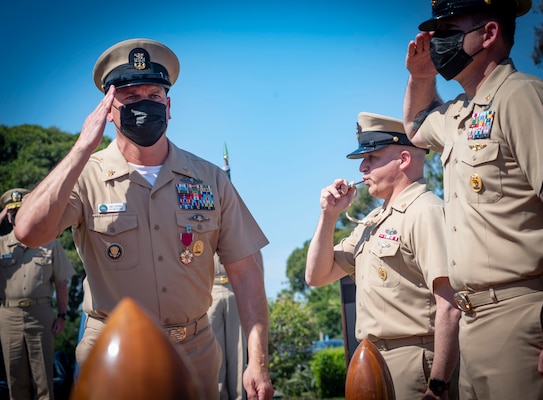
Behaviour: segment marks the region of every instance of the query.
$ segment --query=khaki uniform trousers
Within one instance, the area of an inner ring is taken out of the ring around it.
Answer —
[[[223,357],[219,373],[219,388],[221,400],[241,400],[246,398],[242,381],[243,372],[247,361],[246,339],[240,321],[235,296],[230,284],[215,284],[212,289],[213,303],[208,312],[209,319],[217,340],[222,350]]]
[[[52,331],[55,316],[51,304],[44,303],[29,306],[25,308],[0,306],[0,336],[10,395],[10,400],[48,400],[54,398],[54,387],[53,383],[54,371],[54,335]]]
[[[383,341],[379,341],[375,343],[386,362],[392,377],[396,396],[396,400],[407,400],[420,399],[427,388],[428,376],[429,378],[434,356],[434,345],[433,340],[429,343],[422,343],[415,345],[406,345],[399,347],[395,347],[394,340],[390,340],[388,345]],[[457,375],[451,380],[451,386],[449,392],[449,400],[454,400],[458,399],[457,385],[458,380]],[[400,339],[396,342],[400,343],[403,339]]]
[[[459,337],[461,354],[460,387],[460,400],[480,400],[543,399],[543,377],[538,371],[538,358],[543,346],[542,312],[543,304],[543,291],[541,291],[477,307],[472,315],[462,314]]]
[[[180,343],[172,343],[180,356],[184,360],[189,360],[190,365],[187,365],[188,369],[194,373],[195,383],[200,400],[219,400],[218,383],[218,377],[221,358],[221,351],[209,324],[195,335],[188,337]],[[101,331],[105,325],[103,321],[91,317],[87,317],[85,323],[85,328],[83,336],[76,348],[76,359],[79,369],[83,368],[84,363],[88,357]]]

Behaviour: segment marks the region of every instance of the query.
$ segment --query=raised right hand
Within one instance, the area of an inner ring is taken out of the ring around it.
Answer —
[[[430,57],[430,45],[431,33],[427,32],[422,32],[417,34],[415,40],[410,41],[408,45],[408,49],[406,57],[406,67],[413,78],[420,79],[434,78],[438,73]]]

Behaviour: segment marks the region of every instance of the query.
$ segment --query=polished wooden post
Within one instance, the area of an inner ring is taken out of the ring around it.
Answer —
[[[367,339],[364,339],[358,346],[351,359],[348,367],[346,379],[345,396],[345,400],[395,400],[395,395],[393,383],[389,370],[384,359],[376,346]]]
[[[164,333],[132,299],[124,298],[113,311],[88,358],[82,367],[71,393],[70,400],[138,400],[159,399],[163,400],[198,399],[190,369],[190,361],[181,358]]]

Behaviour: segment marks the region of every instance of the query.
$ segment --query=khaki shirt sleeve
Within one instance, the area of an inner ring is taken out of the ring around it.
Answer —
[[[52,253],[53,257],[52,261],[53,265],[53,279],[56,281],[66,280],[75,274],[76,272],[61,244],[57,239],[52,242]]]
[[[503,100],[505,104],[501,109],[507,112],[498,115],[500,125],[505,139],[508,143],[513,157],[517,162],[537,196],[541,197],[543,186],[543,143],[541,136],[543,129],[543,81],[534,78],[514,82],[507,87],[507,94]]]
[[[368,231],[372,228],[362,225],[358,225],[347,238],[342,239],[339,243],[334,246],[334,259],[342,269],[343,269],[355,280],[355,260],[356,254],[362,251],[362,249],[365,243],[361,239],[367,228]]]
[[[448,276],[445,233],[445,219],[444,208],[441,200],[437,201],[425,203],[423,208],[414,218],[412,226],[413,231],[411,237],[412,243],[411,243],[416,263],[420,268],[429,289],[433,292],[433,282],[436,278]],[[430,196],[429,192],[426,196]]]

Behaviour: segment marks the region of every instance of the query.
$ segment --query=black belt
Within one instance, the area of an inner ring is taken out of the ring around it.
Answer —
[[[380,350],[390,350],[401,347],[410,346],[419,346],[434,342],[434,335],[428,335],[426,336],[414,336],[405,338],[391,339],[380,339],[372,343]]]
[[[473,312],[475,308],[481,306],[489,304],[497,303],[504,300],[532,293],[543,291],[543,276],[539,276],[535,278],[517,281],[510,283],[493,287],[482,291],[471,292],[469,291],[460,291],[454,294],[455,303],[459,309],[467,313]]]
[[[51,301],[50,297],[40,297],[36,298],[32,298],[10,299],[1,299],[0,304],[5,307],[12,307],[27,308],[33,305],[48,303]]]
[[[169,325],[163,327],[163,329],[166,333],[166,334],[174,343],[178,343],[183,341],[187,338],[195,335],[209,325],[207,313],[192,321],[185,324]]]

